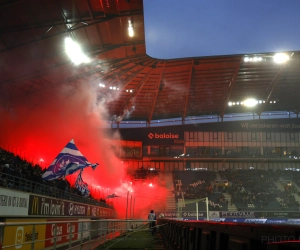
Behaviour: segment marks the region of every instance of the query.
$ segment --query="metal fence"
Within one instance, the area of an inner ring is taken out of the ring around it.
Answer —
[[[69,200],[78,202],[88,204],[104,207],[109,208],[113,207],[103,202],[101,202],[95,199],[85,197],[78,195],[47,185],[35,182],[22,178],[12,175],[5,173],[0,173],[0,186],[7,188],[26,192],[38,194],[56,198]]]
[[[80,219],[64,221],[38,222],[33,220],[29,222],[0,222],[0,241],[3,250],[28,249],[34,250],[41,249],[92,249],[106,242],[133,230],[140,228],[148,222],[147,220],[92,220]]]

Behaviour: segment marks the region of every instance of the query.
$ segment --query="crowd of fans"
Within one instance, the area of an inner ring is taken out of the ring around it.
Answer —
[[[183,171],[185,172],[177,171],[179,172],[174,172],[174,178],[176,185],[176,192],[183,192],[186,199],[194,199],[200,197],[206,197],[210,194],[214,192],[213,188],[211,183],[216,177],[215,173],[210,171],[199,171],[201,172],[195,171]]]
[[[299,203],[295,199],[293,193],[297,193],[294,187],[285,184],[281,184],[280,180],[287,178],[289,171],[267,171],[255,169],[249,170],[227,171],[222,172],[222,178],[227,178],[232,183],[227,191],[232,197],[232,202],[236,204],[241,210],[246,210],[250,208],[258,210],[274,210],[278,209],[291,210],[299,210]]]
[[[228,202],[223,194],[216,191],[213,186],[213,182],[216,178],[215,172],[211,171],[178,171],[174,173],[175,187],[176,191],[176,195],[179,199],[184,200],[192,200],[203,199],[207,196],[209,200],[208,205],[210,210],[216,211],[220,210],[227,210]]]
[[[43,180],[42,175],[44,171],[40,166],[36,164],[34,165],[31,163],[10,152],[0,148],[0,186],[17,189],[30,192],[49,195],[50,196],[59,198],[72,199],[76,198],[76,200],[94,204],[95,203],[106,204],[105,199],[95,200],[92,196],[84,197],[76,188],[71,186],[68,180],[64,179],[59,179],[48,181]]]
[[[142,167],[132,172],[128,173],[132,178],[132,179],[136,180],[154,178],[158,176],[159,172],[158,170],[150,168],[148,168]]]
[[[282,181],[288,179],[293,180],[293,176],[298,176],[294,179],[299,180],[300,173],[293,171],[269,171],[254,169],[250,169],[252,170],[218,171],[222,180],[227,180],[226,185],[217,187],[213,183],[211,176],[214,176],[215,172],[213,171],[197,171],[203,178],[198,181],[191,181],[187,183],[188,178],[186,178],[187,172],[189,172],[195,176],[196,171],[178,171],[174,177],[177,196],[182,199],[182,194],[184,195],[184,199],[198,199],[208,197],[210,201],[211,209],[214,210],[226,210],[229,205],[234,205],[239,210],[258,210],[262,211],[279,210],[299,210],[300,206],[299,202],[295,198],[295,193],[298,193],[294,186]],[[231,199],[226,199],[223,193],[227,193]],[[205,176],[210,176],[209,178],[205,178]]]
[[[201,199],[209,196],[209,205],[211,210],[227,210],[228,205],[235,205],[238,210],[264,210],[268,211],[273,210],[299,210],[300,206],[299,202],[295,198],[295,193],[299,193],[293,185],[291,185],[291,181],[300,186],[300,172],[294,171],[284,171],[280,170],[276,171],[269,170],[269,171],[254,169],[248,170],[237,170],[233,171],[227,170],[218,172],[223,180],[227,180],[228,186],[225,186],[216,188],[213,181],[217,179],[216,172],[212,171],[178,171],[174,172],[175,187],[176,197],[187,199]],[[58,179],[50,181],[46,181],[42,179],[43,170],[38,164],[34,165],[27,161],[12,153],[0,148],[0,186],[38,193],[60,198],[70,198],[70,196],[78,196],[84,202],[95,201],[92,196],[87,197],[83,197],[81,193],[66,180]],[[133,179],[147,179],[158,175],[158,171],[141,168],[132,173]],[[226,199],[223,193],[228,193],[232,199]],[[105,199],[101,199],[96,201],[105,204]]]

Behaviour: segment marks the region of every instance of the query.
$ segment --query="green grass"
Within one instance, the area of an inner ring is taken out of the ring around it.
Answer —
[[[162,244],[160,238],[156,235],[151,235],[150,231],[149,233],[148,225],[144,225],[144,226],[140,228],[112,240],[96,248],[96,250],[109,249],[159,249],[163,249]]]

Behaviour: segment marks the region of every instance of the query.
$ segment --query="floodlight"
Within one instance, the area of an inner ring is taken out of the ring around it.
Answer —
[[[257,105],[258,101],[254,99],[248,99],[243,102],[245,106],[249,107],[253,107]]]
[[[283,53],[278,53],[274,55],[273,58],[273,59],[275,63],[280,63],[278,64],[283,63],[284,63],[289,60],[289,56],[287,54]]]
[[[128,23],[129,27],[128,25],[128,34],[131,38],[132,37],[134,36],[134,32],[132,23],[129,19]]]
[[[71,60],[75,65],[78,65],[82,63],[89,63],[90,61],[90,60],[82,51],[80,45],[72,40],[72,39],[68,37],[66,38],[65,39],[65,49],[67,54]]]

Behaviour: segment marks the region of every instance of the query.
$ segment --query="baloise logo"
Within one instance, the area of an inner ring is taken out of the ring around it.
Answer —
[[[178,134],[168,133],[162,133],[160,134],[156,133],[152,134],[154,133],[149,133],[148,136],[150,139],[156,138],[154,139],[178,139],[179,137],[179,135]]]

